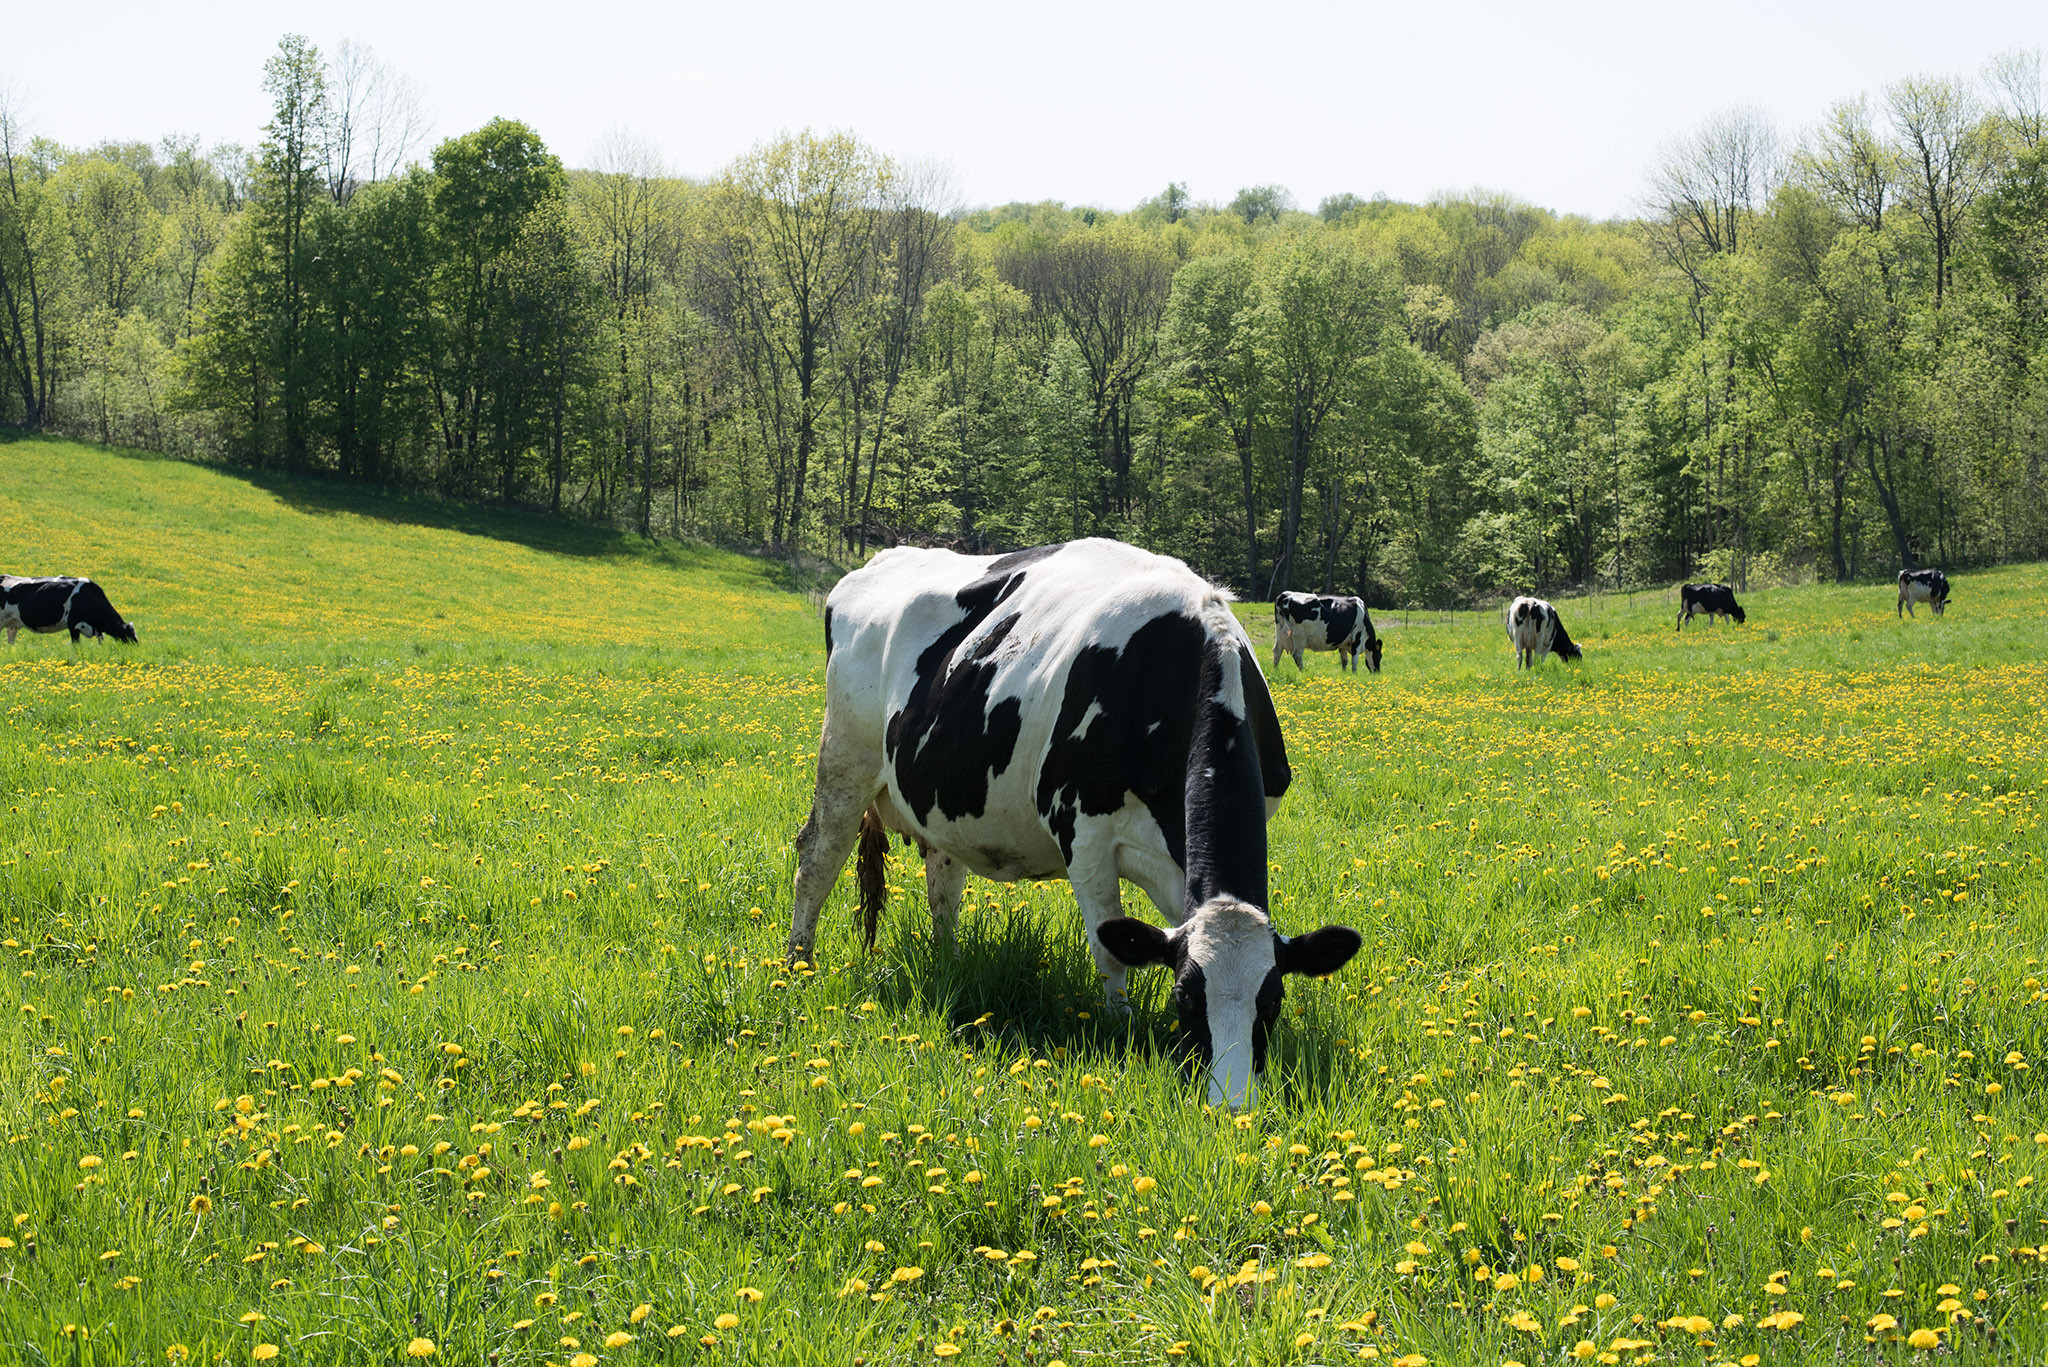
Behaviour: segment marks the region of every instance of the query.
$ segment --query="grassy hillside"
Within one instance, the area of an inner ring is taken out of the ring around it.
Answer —
[[[783,592],[773,567],[744,557],[422,497],[369,493],[340,482],[273,474],[239,477],[208,468],[60,442],[22,440],[0,445],[0,515],[7,574],[79,574],[97,579],[123,613],[139,623],[148,659],[365,663],[390,652],[471,658],[480,649],[551,662],[624,647],[695,667],[760,661],[813,639],[802,598]]]
[[[958,955],[933,956],[908,860],[876,955],[859,952],[842,887],[812,969],[783,964],[791,838],[806,809],[822,695],[818,617],[754,561],[307,482],[263,481],[44,441],[0,445],[0,569],[93,574],[143,630],[135,649],[28,636],[0,658],[0,912],[21,979],[0,1061],[0,1339],[23,1361],[399,1362],[428,1351],[448,1362],[1197,1362],[2038,1361],[2048,1349],[2048,1111],[2035,1076],[2044,1047],[2042,568],[1960,575],[1948,618],[1896,621],[1889,586],[1751,594],[1749,626],[1673,629],[1664,594],[1561,604],[1587,661],[1518,675],[1492,615],[1386,622],[1387,673],[1338,677],[1328,655],[1271,671],[1299,780],[1273,823],[1274,912],[1286,929],[1349,921],[1367,948],[1333,980],[1293,984],[1262,1103],[1244,1116],[1207,1113],[1167,1060],[1167,985],[1139,973],[1133,1022],[1105,1022],[1067,889],[973,882]]]

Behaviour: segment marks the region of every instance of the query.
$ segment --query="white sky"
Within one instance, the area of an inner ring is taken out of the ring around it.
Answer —
[[[1494,187],[1561,211],[1601,217],[1632,211],[1660,143],[1732,104],[1760,103],[1789,135],[1810,124],[1831,104],[1911,74],[1974,74],[1997,51],[2048,46],[2048,5],[2036,0],[1731,1],[1705,6],[1599,0],[1222,4],[1207,0],[1145,6],[1099,0],[940,4],[925,0],[681,0],[668,4],[354,0],[344,5],[87,0],[79,5],[23,4],[8,18],[0,74],[30,130],[72,146],[184,132],[253,144],[269,113],[259,73],[283,31],[303,32],[324,48],[355,38],[424,87],[438,140],[502,114],[527,121],[570,166],[587,164],[606,132],[619,128],[652,142],[675,172],[705,176],[782,129],[847,128],[894,157],[947,162],[966,205],[1045,199],[1126,209],[1178,179],[1200,200],[1224,201],[1247,183],[1281,183],[1307,208],[1341,190],[1417,201],[1440,189]]]

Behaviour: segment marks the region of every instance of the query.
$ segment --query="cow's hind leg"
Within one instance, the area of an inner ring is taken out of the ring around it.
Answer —
[[[829,718],[821,747],[818,774],[811,810],[796,839],[798,866],[795,879],[788,953],[792,961],[811,957],[819,913],[859,835],[862,817],[879,790],[879,760],[835,747]]]
[[[932,934],[935,947],[951,947],[955,942],[962,895],[968,872],[965,866],[938,849],[932,848],[925,853],[925,870],[928,900],[932,921]]]

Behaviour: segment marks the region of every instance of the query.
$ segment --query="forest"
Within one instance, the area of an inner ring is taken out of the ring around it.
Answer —
[[[253,149],[186,138],[65,148],[0,107],[0,424],[224,464],[315,472],[842,566],[903,542],[988,551],[1093,534],[1169,552],[1252,599],[1290,588],[1361,593],[1374,605],[1458,606],[1519,589],[1632,588],[1700,577],[1769,584],[2048,558],[2048,145],[2039,53],[2001,54],[1980,73],[1913,77],[1837,101],[1818,126],[1786,133],[1753,107],[1732,109],[1667,142],[1633,217],[1593,223],[1493,192],[1445,193],[1419,204],[1338,194],[1307,210],[1279,185],[1248,186],[1226,204],[1197,203],[1179,183],[1124,211],[1043,203],[963,208],[944,168],[899,161],[848,132],[789,131],[740,154],[715,178],[676,176],[649,145],[619,133],[577,169],[510,117],[424,147],[420,90],[365,48],[285,36],[260,76],[274,113]]]

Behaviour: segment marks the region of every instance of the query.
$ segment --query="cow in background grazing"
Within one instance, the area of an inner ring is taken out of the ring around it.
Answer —
[[[1302,667],[1302,651],[1336,650],[1340,665],[1355,673],[1362,650],[1370,672],[1381,672],[1382,647],[1362,598],[1325,596],[1296,592],[1284,592],[1275,599],[1275,643],[1273,663],[1276,669],[1283,654],[1292,654],[1298,669]]]
[[[108,637],[131,644],[138,639],[133,624],[124,620],[97,585],[87,578],[0,576],[0,629],[4,629],[10,647],[20,630],[45,633],[68,630],[73,643],[84,637]]]
[[[1554,606],[1545,600],[1521,595],[1512,601],[1505,613],[1506,630],[1517,657],[1518,667],[1532,668],[1547,652],[1567,661],[1576,661],[1582,658],[1582,651],[1569,637]]]
[[[1913,610],[1915,603],[1928,603],[1936,617],[1943,616],[1950,593],[1950,585],[1944,573],[1937,569],[1903,570],[1898,575],[1898,615],[1917,615]]]
[[[1746,615],[1735,599],[1732,587],[1726,584],[1706,583],[1693,584],[1689,583],[1680,587],[1681,604],[1675,629],[1681,628],[1697,614],[1726,617],[1738,625],[1745,623]]]
[[[820,909],[857,841],[862,909],[869,946],[886,884],[887,831],[908,834],[923,852],[935,942],[951,941],[968,872],[998,881],[1063,878],[1071,882],[1111,1012],[1126,1011],[1126,970],[1154,963],[1173,969],[1178,1053],[1206,1074],[1209,1101],[1239,1107],[1251,1101],[1288,972],[1328,975],[1350,960],[1361,943],[1355,929],[1333,925],[1293,938],[1279,933],[1268,914],[1267,819],[1292,778],[1271,694],[1226,595],[1174,559],[1093,538],[992,557],[916,548],[888,549],[838,583],[826,602],[826,702],[813,806],[798,836],[789,957],[811,957]],[[1174,928],[1166,931],[1122,914],[1120,878],[1140,887]]]

